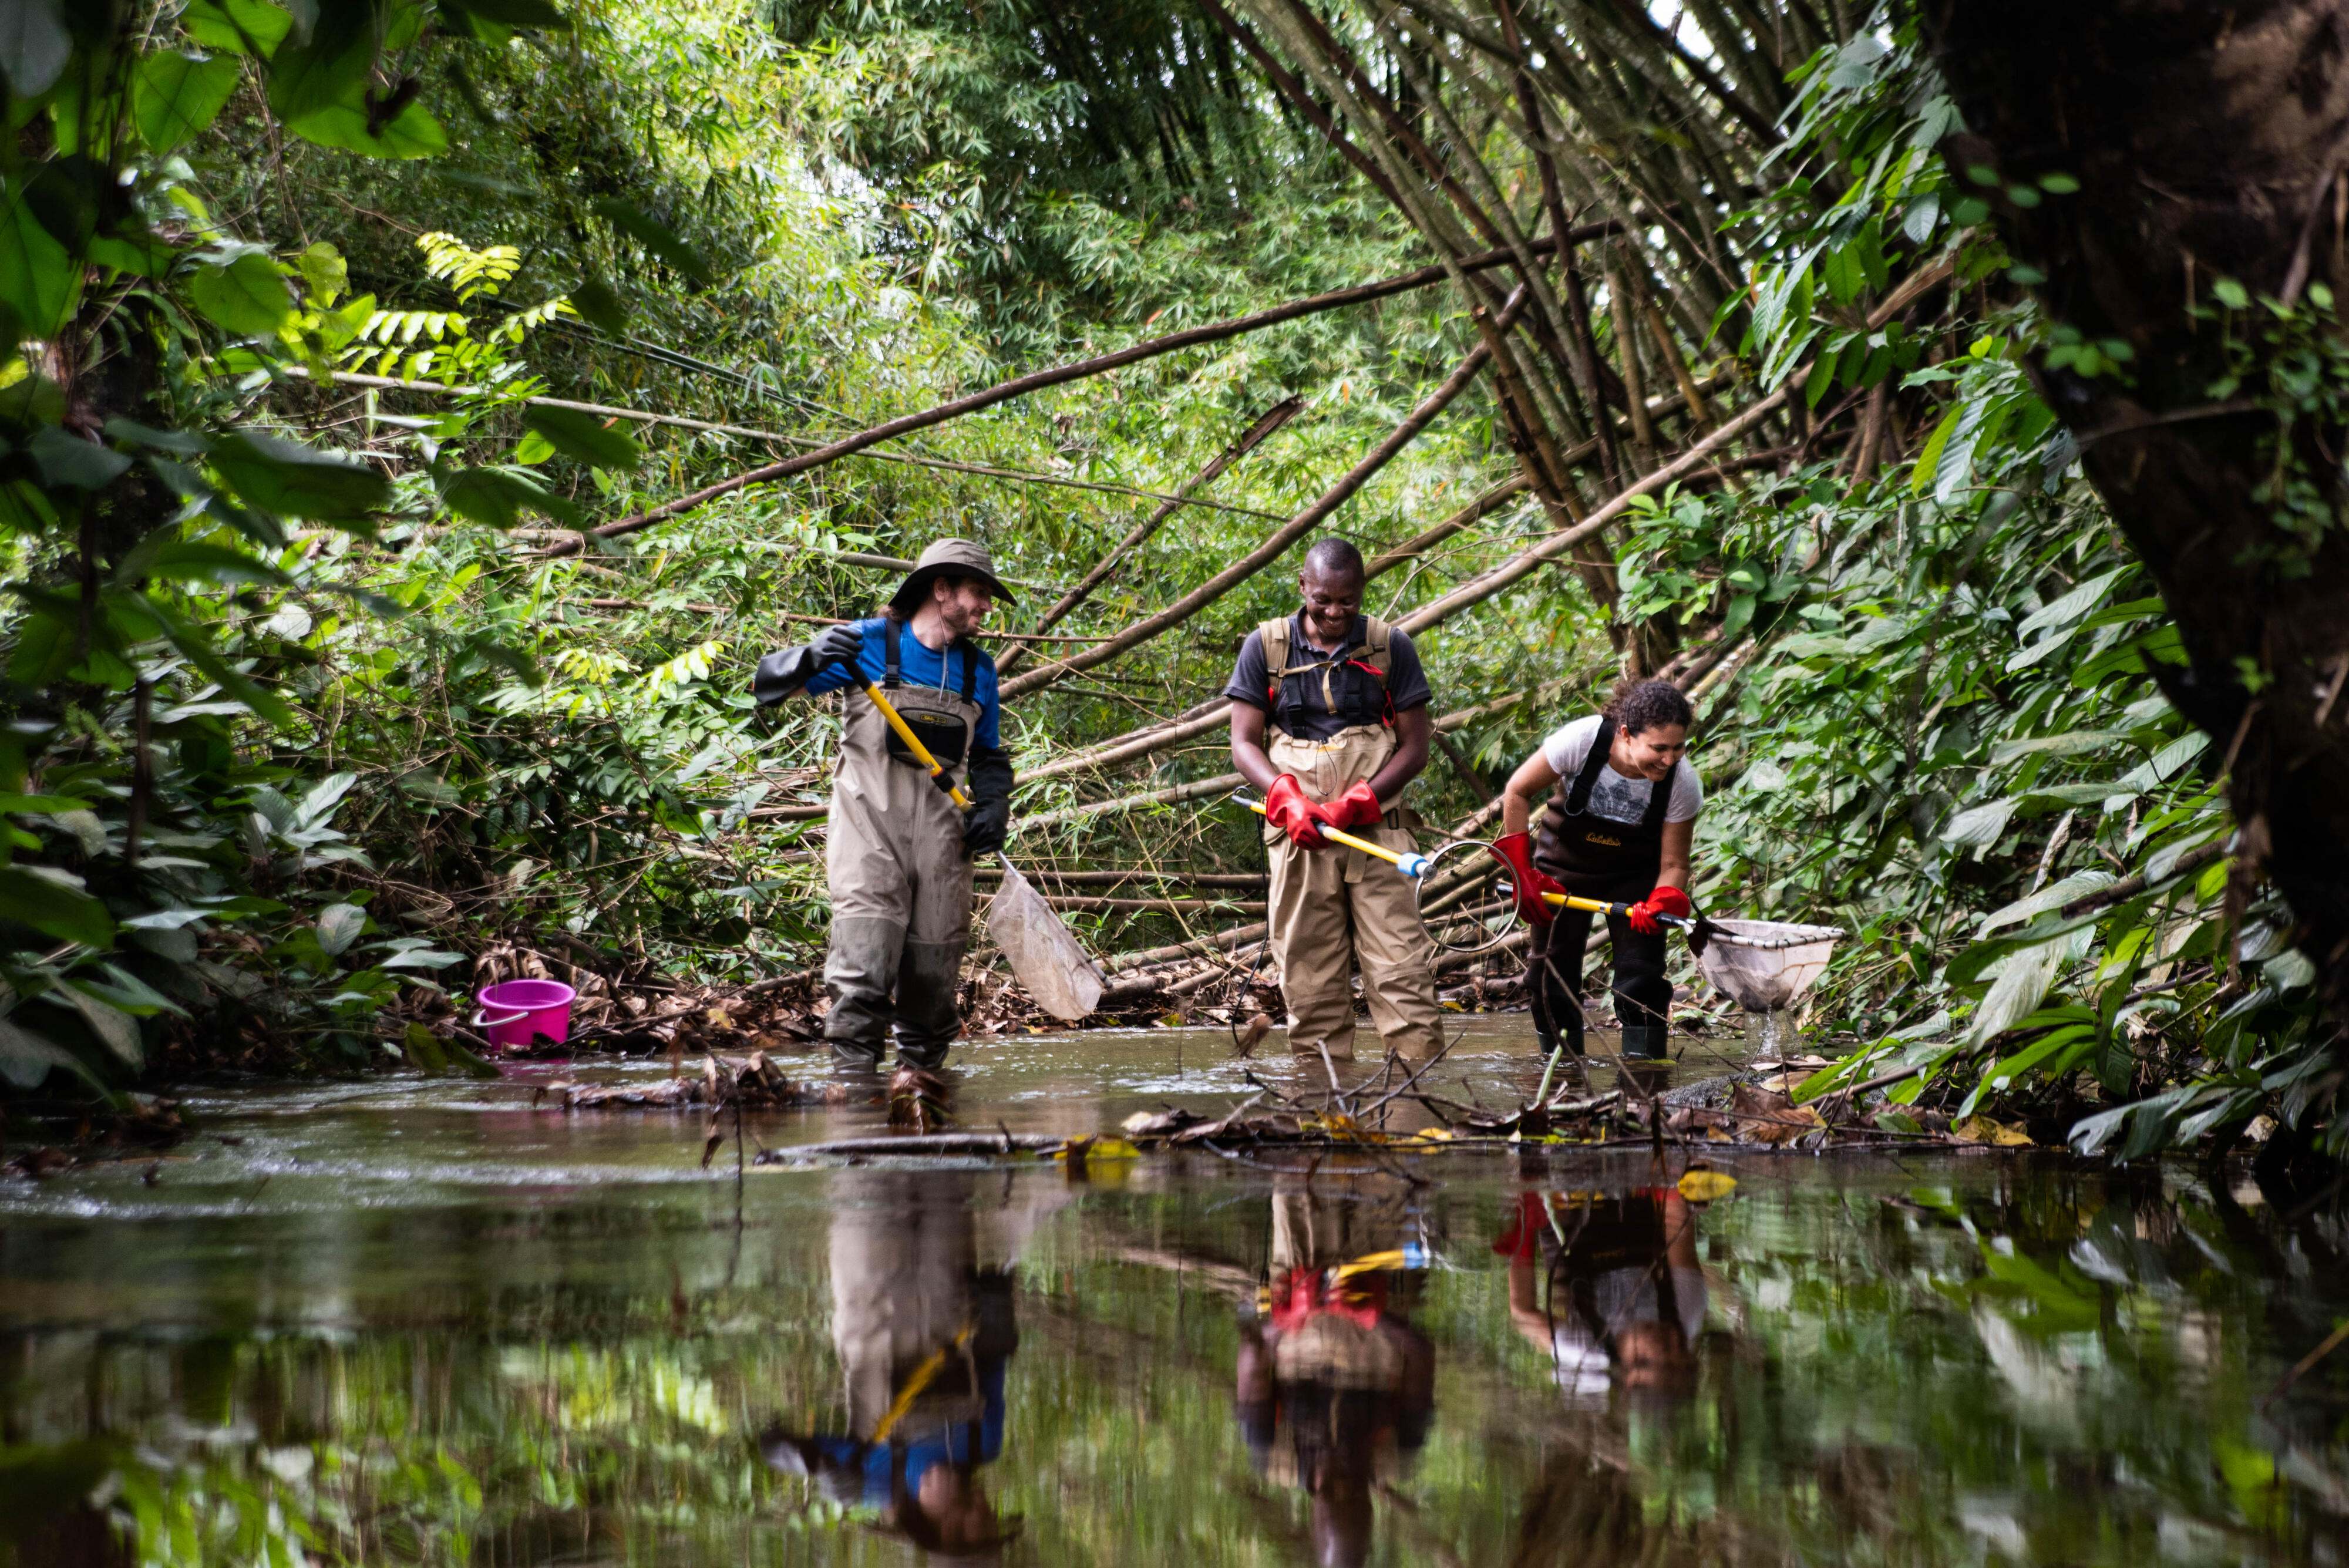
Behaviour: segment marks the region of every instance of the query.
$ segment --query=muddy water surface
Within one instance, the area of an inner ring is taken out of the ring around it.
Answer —
[[[0,1187],[0,1562],[771,1563],[2333,1563],[2349,1559],[2349,1348],[2274,1391],[2349,1310],[2349,1233],[2328,1219],[2278,1215],[2240,1173],[2153,1166],[2116,1174],[2040,1155],[1716,1158],[1735,1191],[1695,1204],[1644,1151],[1241,1162],[1196,1152],[1069,1171],[1037,1161],[735,1167],[730,1143],[705,1170],[698,1116],[534,1110],[533,1082],[658,1074],[659,1067],[519,1066],[494,1085],[408,1078],[193,1096],[205,1131],[166,1158]],[[979,1043],[958,1054],[955,1106],[966,1126],[1080,1134],[1171,1103],[1220,1112],[1253,1085],[1321,1078],[1282,1056],[1236,1064],[1221,1034],[1157,1031]],[[1482,1020],[1437,1074],[1449,1099],[1514,1104],[1539,1074],[1516,1022]],[[747,1119],[745,1154],[882,1128],[863,1106]],[[1725,1071],[1735,1044],[1689,1051],[1682,1079]]]

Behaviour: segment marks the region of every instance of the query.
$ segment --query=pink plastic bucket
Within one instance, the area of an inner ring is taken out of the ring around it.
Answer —
[[[504,1050],[524,1049],[541,1035],[558,1045],[565,1042],[575,992],[571,986],[547,980],[525,979],[502,982],[483,988],[476,997],[480,1005],[471,1021],[493,1045]]]

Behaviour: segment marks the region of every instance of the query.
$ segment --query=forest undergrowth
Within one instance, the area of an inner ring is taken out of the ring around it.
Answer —
[[[1475,351],[1496,367],[1364,481],[1326,524],[1372,556],[1371,609],[1421,627],[1446,748],[1413,795],[1431,838],[1475,826],[1494,780],[1627,669],[1675,674],[1699,694],[1699,904],[1847,931],[1806,1022],[1837,1055],[1795,1097],[1870,1085],[1899,1105],[2057,1121],[2088,1152],[2268,1140],[2339,1154],[2341,1062],[2319,975],[2226,806],[2230,748],[2187,723],[2151,680],[2178,637],[2029,370],[2127,378],[2131,348],[2053,326],[1996,232],[1980,175],[1942,157],[1957,113],[1900,14],[1831,36],[1798,5],[1778,36],[1712,23],[1702,50],[1609,42],[1591,6],[1332,12],[1132,2],[1041,43],[1018,8],[586,0],[126,0],[73,9],[36,0],[0,48],[10,119],[0,236],[0,527],[6,529],[0,1072],[19,1106],[57,1107],[229,1066],[278,1073],[462,1064],[472,985],[533,962],[585,981],[618,1036],[680,994],[802,997],[826,929],[820,845],[833,712],[753,711],[750,664],[829,618],[867,614],[930,538],[982,537],[1020,597],[999,612],[1023,862],[1112,969],[1128,1016],[1208,1016],[1251,976],[1261,852],[1228,791],[1216,697],[1247,628],[1289,607],[1294,551],[1203,593],[1327,493]],[[680,509],[678,498],[1010,377],[1431,265],[1426,285],[1145,358]],[[2241,349],[2237,397],[2290,409],[2344,384],[2330,294],[2282,303],[2218,279],[2206,311]],[[1509,1001],[1507,952],[1446,975],[1461,1005]],[[1039,616],[1122,549],[1097,587],[1039,635]],[[2070,201],[2081,180],[2054,174],[2006,200]],[[1016,1016],[983,950],[973,996]],[[1259,422],[1277,428],[1199,483]]]

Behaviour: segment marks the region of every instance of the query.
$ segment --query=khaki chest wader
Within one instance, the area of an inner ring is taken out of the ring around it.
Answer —
[[[1412,1060],[1424,1060],[1443,1046],[1442,1016],[1434,997],[1433,947],[1419,919],[1410,882],[1385,862],[1337,845],[1307,851],[1268,825],[1263,837],[1269,864],[1268,940],[1281,979],[1292,1051],[1318,1058],[1319,1043],[1338,1060],[1352,1057],[1355,1023],[1350,975],[1358,964],[1371,1020],[1386,1046]],[[1294,775],[1310,801],[1334,801],[1357,783],[1367,783],[1393,755],[1398,742],[1389,723],[1353,723],[1323,742],[1299,740],[1278,728],[1289,624],[1280,620],[1260,627],[1273,698],[1268,754],[1276,771]],[[1398,853],[1416,851],[1398,806],[1374,826],[1351,831]],[[1370,666],[1384,680],[1385,627],[1373,620]]]
[[[902,1062],[937,1066],[958,1032],[956,992],[968,934],[975,868],[961,848],[962,814],[896,739],[875,706],[858,691],[846,693],[847,722],[835,765],[825,854],[833,917],[824,974],[830,1002],[823,1031],[839,1056],[852,1065],[877,1065],[893,1027]],[[892,621],[885,637],[884,692],[961,786],[982,710],[975,698],[977,654],[959,641],[948,653],[949,669],[958,653],[962,668],[957,687],[945,690],[905,684],[901,666],[902,622]]]
[[[1603,718],[1584,763],[1571,779],[1560,778],[1542,817],[1534,850],[1534,863],[1572,894],[1610,901],[1639,901],[1655,887],[1661,865],[1662,832],[1672,790],[1671,777],[1651,783],[1648,803],[1639,824],[1622,824],[1594,815],[1588,808],[1591,794],[1609,760],[1617,726],[1611,718]],[[1587,912],[1562,910],[1547,928],[1538,928],[1529,959],[1529,983],[1537,1030],[1547,1050],[1565,1043],[1577,1056],[1582,1053],[1584,1032],[1579,997],[1591,918]],[[1624,1055],[1643,1058],[1661,1054],[1671,986],[1664,975],[1664,938],[1637,934],[1620,917],[1609,917],[1617,1014],[1624,1031]]]

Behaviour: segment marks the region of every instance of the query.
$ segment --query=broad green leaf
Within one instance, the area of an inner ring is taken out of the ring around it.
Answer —
[[[60,874],[41,867],[0,866],[0,919],[29,927],[59,940],[77,942],[97,950],[112,947],[115,923],[103,904]]]
[[[601,278],[591,275],[581,281],[568,295],[569,301],[581,318],[600,330],[616,337],[624,333],[629,318],[628,307],[623,296]]]
[[[533,406],[524,409],[523,422],[566,455],[595,467],[618,471],[633,470],[643,461],[643,447],[625,430],[608,429],[593,415],[571,410]]]
[[[150,595],[133,595],[133,599],[157,621],[174,646],[208,679],[274,726],[290,729],[295,722],[294,712],[282,700],[228,662],[212,644],[204,628],[186,620]]]
[[[320,911],[316,923],[317,937],[321,947],[331,956],[338,956],[347,950],[363,931],[367,918],[365,910],[360,907],[346,903],[336,903]]]
[[[80,1077],[103,1093],[104,1085],[77,1055],[21,1024],[12,1017],[0,1017],[0,1076],[22,1091],[36,1089],[53,1071],[62,1070]]]
[[[287,129],[313,143],[396,161],[434,158],[449,151],[446,130],[420,102],[411,101],[371,133],[368,114],[363,108],[335,104],[286,121]]]
[[[143,57],[138,66],[133,85],[133,116],[141,138],[155,153],[170,152],[190,141],[210,126],[234,91],[241,75],[239,63],[233,55],[205,56],[165,49]]]
[[[594,210],[618,229],[637,240],[652,254],[698,285],[706,286],[711,282],[710,267],[700,253],[670,228],[633,203],[618,198],[605,197],[594,202]]]
[[[357,783],[358,774],[342,770],[328,775],[313,785],[292,809],[291,820],[305,828],[314,827],[325,822]]]
[[[2017,628],[2018,638],[2028,640],[2043,630],[2071,626],[2085,618],[2120,579],[2137,568],[2125,566],[2085,581],[2027,618]]]
[[[71,55],[72,40],[64,24],[60,0],[8,0],[0,5],[0,70],[16,96],[25,99],[37,98],[54,85]]]
[[[1992,766],[2002,765],[2023,756],[2040,753],[2071,755],[2095,751],[2126,740],[2127,736],[2119,732],[2083,730],[2002,742],[1993,749],[1991,758]]]
[[[1940,836],[1945,841],[1966,846],[1985,846],[1996,843],[2003,835],[2009,821],[2020,802],[2019,797],[2011,797],[1977,805],[1957,813],[1943,828]]]
[[[332,107],[340,107],[364,114],[364,96],[369,85],[377,51],[372,5],[357,0],[338,0],[317,10],[318,23],[307,39],[279,47],[272,60],[267,90],[268,106],[289,125]]]
[[[0,215],[0,307],[15,315],[18,329],[26,337],[45,339],[53,336],[72,316],[81,290],[82,269],[74,265],[65,247],[43,226],[21,194],[16,194]]]
[[[199,266],[189,280],[189,296],[202,314],[230,332],[241,337],[274,336],[293,316],[295,306],[287,283],[274,262],[264,253],[249,250],[225,265],[211,264]]]
[[[2061,909],[2074,899],[2085,899],[2092,892],[2102,892],[2115,882],[2110,871],[2076,871],[2059,882],[2049,886],[1982,919],[1982,934],[1988,935],[2003,925],[2014,925],[2054,909]]]
[[[261,432],[240,431],[216,442],[212,461],[240,497],[254,505],[285,515],[327,519],[357,519],[389,504],[393,492],[389,481],[370,465]]]
[[[62,426],[44,426],[25,445],[39,470],[44,483],[51,486],[98,491],[113,482],[131,466],[131,457],[67,431]]]
[[[537,511],[567,524],[579,521],[579,508],[551,491],[530,471],[514,467],[481,467],[456,471],[438,480],[441,498],[451,510],[474,522],[502,529],[513,527],[524,512]]]
[[[348,287],[348,263],[333,245],[316,241],[296,254],[295,264],[308,288],[311,304],[321,310],[328,306]]]
[[[2036,1009],[2062,967],[2064,943],[2052,940],[2009,954],[1975,1014],[1968,1039],[1971,1044],[1982,1044],[2009,1030]]]
[[[275,566],[232,547],[202,542],[180,540],[166,543],[140,563],[145,576],[151,578],[285,587],[293,580]]]
[[[1961,409],[1952,409],[1935,427],[1915,462],[1910,483],[1911,494],[1923,494],[1933,483],[1942,454],[1961,418]]]
[[[144,1064],[143,1044],[137,1021],[128,1013],[68,981],[46,994],[44,1000],[67,1004],[78,1011],[91,1033],[130,1069],[137,1070]]]
[[[447,1062],[442,1041],[427,1026],[419,1023],[409,1023],[402,1036],[403,1053],[411,1066],[429,1075],[438,1075],[447,1070]]]
[[[181,19],[191,38],[205,48],[241,54],[255,54],[266,59],[285,38],[293,20],[286,11],[264,0],[191,0]]]
[[[1981,1101],[1988,1096],[2006,1093],[2023,1076],[2075,1044],[2092,1042],[2095,1031],[2091,1024],[2070,1024],[2053,1029],[2017,1053],[1984,1069],[1976,1086],[1961,1104],[1956,1115],[1961,1117],[1971,1116]]]

